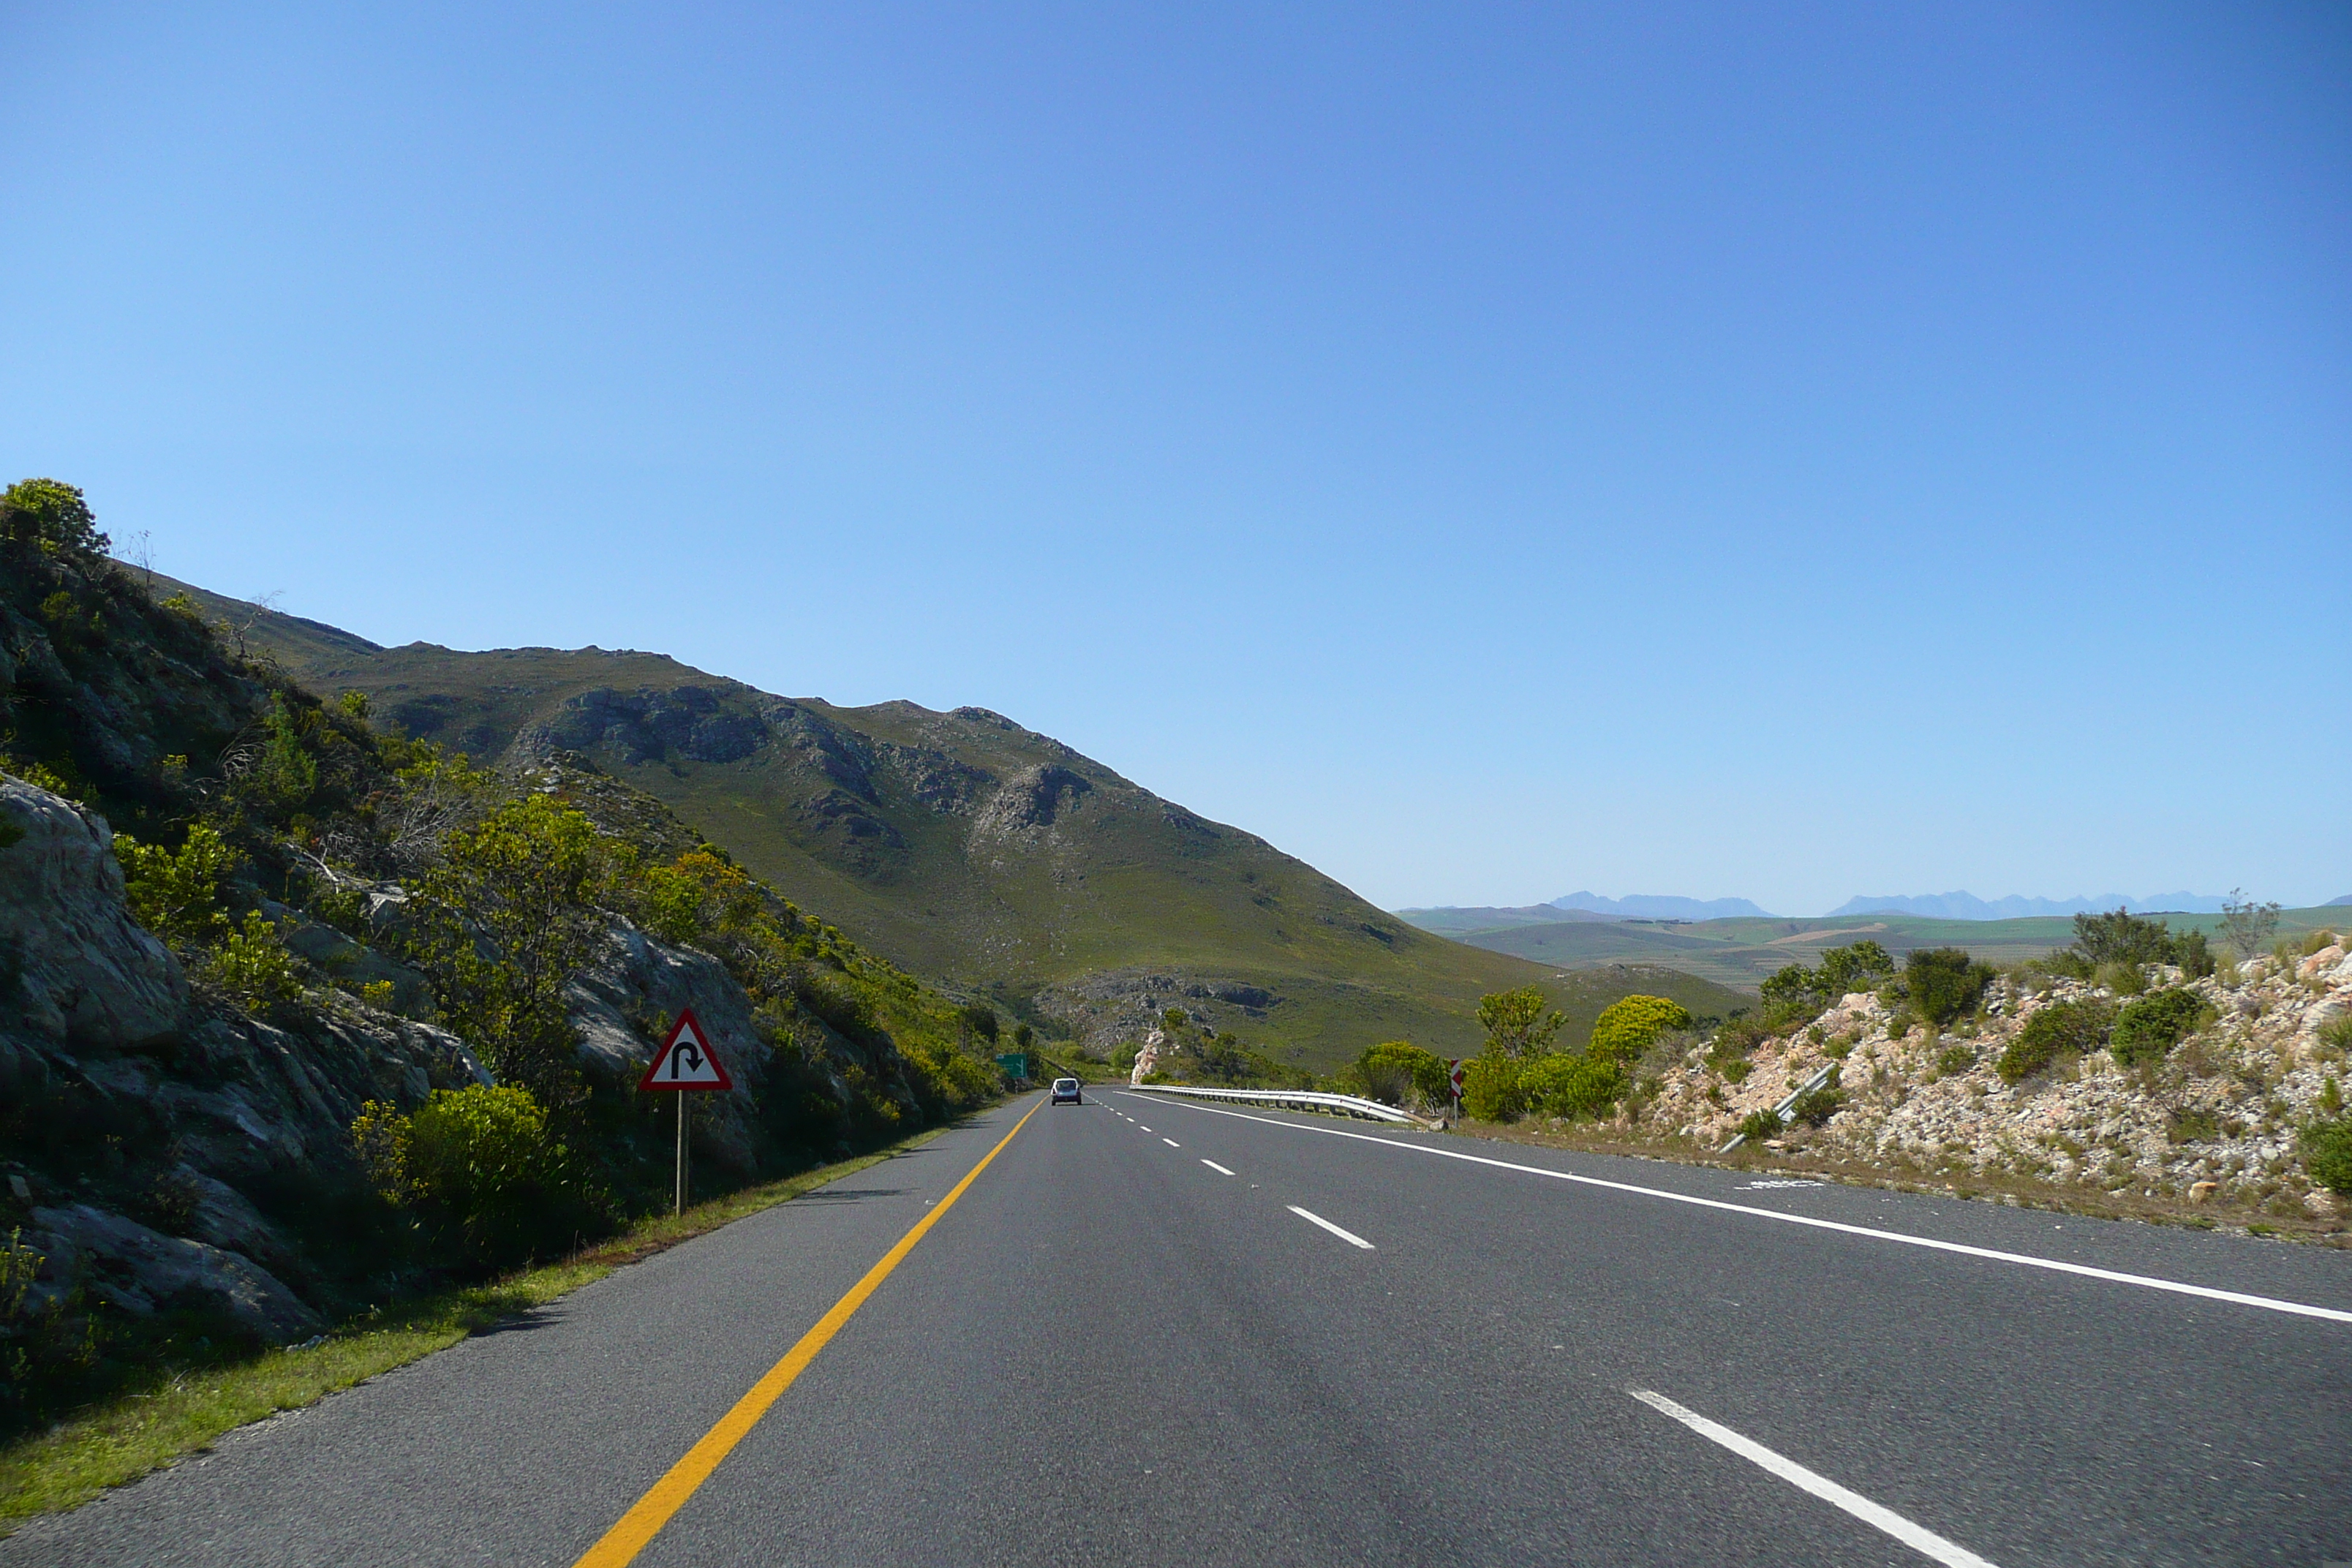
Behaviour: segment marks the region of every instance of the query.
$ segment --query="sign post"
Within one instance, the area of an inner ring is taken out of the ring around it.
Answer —
[[[682,1215],[688,1194],[688,1093],[730,1090],[733,1085],[690,1008],[681,1010],[672,1030],[648,1067],[638,1086],[641,1090],[677,1092],[677,1142],[674,1194],[675,1212]]]
[[[1448,1082],[1451,1094],[1453,1114],[1457,1121],[1461,1115],[1462,1095],[1465,1081],[1465,1060],[1458,1058],[1448,1060]]]

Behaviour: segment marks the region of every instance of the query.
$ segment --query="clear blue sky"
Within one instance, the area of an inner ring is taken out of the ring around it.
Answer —
[[[1858,892],[2249,891],[2298,904],[2352,891],[2352,9],[2342,5],[1800,5],[519,7],[5,6],[0,469],[79,482],[117,538],[148,530],[158,568],[390,641],[649,647],[785,694],[997,708],[1202,812],[1255,830],[1385,904],[1528,902],[1576,889],[1738,896],[1810,914]]]

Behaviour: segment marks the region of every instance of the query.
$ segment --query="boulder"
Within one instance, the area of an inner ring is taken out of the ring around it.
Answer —
[[[37,1232],[27,1240],[48,1257],[53,1271],[78,1278],[88,1291],[121,1310],[144,1317],[175,1299],[198,1299],[225,1311],[249,1331],[272,1342],[284,1343],[320,1331],[324,1321],[274,1276],[245,1257],[204,1242],[165,1236],[122,1215],[79,1204],[31,1211]]]
[[[15,969],[16,983],[0,1024],[35,1038],[93,1048],[131,1048],[158,1040],[173,1031],[187,1001],[187,983],[179,964],[162,942],[131,921],[123,900],[123,880],[105,820],[57,795],[5,774],[0,779],[0,837],[14,840],[0,848],[0,966]]]

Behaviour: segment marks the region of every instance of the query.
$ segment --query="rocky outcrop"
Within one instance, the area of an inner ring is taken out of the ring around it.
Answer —
[[[488,1080],[482,1068],[454,1034],[326,991],[258,1018],[195,1000],[173,955],[130,919],[107,822],[54,794],[0,776],[0,1101],[9,1112],[15,1167],[8,1197],[30,1206],[29,1240],[50,1258],[47,1289],[82,1291],[142,1316],[188,1292],[211,1299],[253,1333],[278,1340],[316,1330],[316,1317],[288,1285],[306,1279],[300,1248],[257,1206],[253,1194],[320,1194],[359,1176],[348,1129],[369,1100],[413,1108],[436,1089]],[[405,977],[338,932],[281,911],[299,947],[331,967],[346,949],[349,968]]]
[[[282,1343],[320,1331],[324,1321],[274,1276],[247,1258],[201,1241],[167,1236],[132,1220],[81,1204],[32,1209],[34,1226],[24,1241],[47,1258],[47,1272],[56,1286],[79,1286],[88,1294],[136,1316],[150,1316],[163,1306],[185,1302],[221,1310],[256,1337]]]
[[[566,989],[567,1012],[581,1034],[580,1056],[584,1068],[607,1082],[635,1085],[649,1063],[660,1035],[682,1010],[691,1008],[735,1086],[732,1090],[698,1095],[695,1146],[740,1175],[756,1169],[754,1129],[758,1088],[764,1082],[772,1053],[753,1021],[750,999],[718,960],[701,952],[662,944],[623,920],[612,921],[598,960]]]
[[[1095,787],[1082,775],[1059,764],[1045,763],[1024,770],[1008,778],[976,813],[971,836],[975,846],[992,839],[1030,837],[1054,826],[1057,819],[1078,805]]]
[[[1264,1020],[1285,1000],[1279,994],[1252,983],[1159,971],[1129,969],[1098,973],[1036,994],[1038,1008],[1067,1025],[1084,1049],[1108,1058],[1122,1045],[1140,1040],[1160,1026],[1166,1008],[1181,1007],[1191,1023],[1218,1033]]]
[[[732,689],[683,684],[667,690],[643,687],[631,694],[600,687],[571,699],[545,729],[555,746],[584,752],[608,747],[632,764],[663,760],[673,754],[690,760],[724,763],[747,758],[769,740],[769,727],[760,715],[727,706],[725,700],[738,694]]]
[[[181,967],[161,942],[131,921],[123,903],[123,877],[112,851],[112,835],[105,821],[60,797],[7,775],[0,775],[0,839],[11,839],[0,851],[0,1029],[60,1044],[133,1047],[161,1039],[173,1029],[188,998]],[[11,1062],[0,1062],[0,1074],[13,1077]]]
[[[1772,1107],[1824,1064],[1837,1062],[1843,1106],[1819,1129],[1790,1129],[1788,1140],[1863,1161],[1916,1169],[1995,1173],[2202,1201],[2216,1194],[2284,1213],[2336,1214],[2341,1202],[2312,1185],[2299,1165],[2298,1130],[2326,1109],[2331,1079],[2341,1095],[2352,1069],[2321,1029],[2352,1012],[2352,962],[2339,944],[2292,962],[2264,957],[2207,978],[2187,980],[2178,969],[2152,966],[2149,986],[2184,985],[2208,1005],[2212,1021],[2147,1067],[2123,1067],[2106,1047],[2062,1060],[2011,1085],[1996,1069],[2008,1044],[2037,1012],[2086,997],[2117,1005],[2132,998],[2064,978],[2034,990],[2005,978],[1988,993],[1981,1019],[1939,1033],[1919,1025],[1891,1036],[1889,1011],[1875,994],[1851,994],[1804,1030],[1761,1043],[1748,1057],[1744,1080],[1734,1084],[1696,1051],[1664,1070],[1637,1116],[1619,1116],[1620,1131],[1721,1145],[1748,1113]]]

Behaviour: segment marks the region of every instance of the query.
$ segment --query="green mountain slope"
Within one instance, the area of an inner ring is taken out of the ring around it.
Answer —
[[[1104,1044],[1141,1031],[1170,1005],[1288,1062],[1328,1068],[1379,1038],[1403,1037],[1449,1055],[1474,1049],[1481,1036],[1470,1016],[1480,994],[1528,984],[1549,986],[1572,1016],[1598,1009],[1591,985],[1553,981],[1555,970],[1424,933],[1247,832],[1205,820],[1055,741],[980,708],[937,713],[903,701],[855,709],[771,695],[651,653],[529,648],[466,653],[421,643],[392,647],[188,588],[188,594],[315,689],[366,692],[378,720],[482,757],[572,750],[658,798],[773,885],[908,969],[964,990],[991,992],[1017,1014]]]
[[[2011,963],[2051,952],[2074,941],[2072,920],[2059,916],[1976,921],[1884,913],[1817,920],[1740,919],[1690,922],[1619,921],[1598,922],[1571,916],[1547,921],[1522,909],[1446,909],[1401,910],[1399,918],[1464,942],[1570,972],[1627,963],[1663,966],[1752,994],[1762,980],[1789,963],[1815,963],[1822,949],[1866,938],[1876,941],[1899,958],[1916,947],[1959,947],[1992,963]],[[2278,933],[2288,936],[2330,925],[2330,910],[2284,911]],[[2162,916],[2174,929],[2218,932],[2222,923],[2219,915],[2172,914]]]

